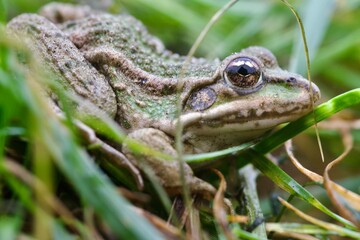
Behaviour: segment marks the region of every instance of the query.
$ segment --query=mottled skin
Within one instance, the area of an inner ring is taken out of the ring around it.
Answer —
[[[228,57],[222,61],[192,58],[179,84],[180,73],[186,58],[166,50],[160,40],[150,35],[139,21],[128,15],[112,15],[94,11],[86,7],[58,4],[50,4],[42,9],[41,13],[45,18],[38,15],[24,14],[10,22],[8,28],[13,34],[29,36],[24,40],[38,56],[39,61],[43,63],[45,70],[55,73],[60,83],[66,88],[88,99],[115,119],[132,137],[176,157],[172,144],[177,121],[176,114],[177,89],[179,88],[182,110],[180,118],[184,125],[184,140],[187,153],[212,151],[235,145],[258,137],[278,124],[296,119],[310,111],[313,104],[309,93],[310,83],[299,75],[280,69],[275,58],[271,52],[261,47],[250,47]],[[250,58],[260,69],[263,83],[256,91],[240,92],[223,79],[224,73],[230,61],[240,57]],[[145,157],[145,165],[151,166],[165,188],[176,193],[181,187],[177,163]],[[213,187],[192,176],[191,169],[186,165],[187,180],[193,192],[212,193]],[[123,149],[127,156],[139,167],[144,167],[131,154],[127,149]],[[314,103],[320,96],[318,88],[313,83],[312,88]]]

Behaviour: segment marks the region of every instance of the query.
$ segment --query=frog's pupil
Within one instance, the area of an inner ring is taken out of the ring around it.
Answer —
[[[256,73],[256,69],[253,67],[248,66],[244,64],[245,65],[237,66],[229,66],[227,69],[227,73],[230,74],[239,74],[243,76],[247,76],[247,75]]]
[[[239,66],[239,68],[237,72],[242,75],[245,76],[249,74],[253,74],[256,70],[252,67],[250,67],[246,65],[241,65],[243,66]]]
[[[232,74],[237,73],[238,73],[244,76],[251,74],[255,74],[258,70],[257,67],[255,67],[254,63],[250,62],[250,60],[243,60],[239,59],[238,61],[237,59],[230,63],[227,69],[227,72]]]

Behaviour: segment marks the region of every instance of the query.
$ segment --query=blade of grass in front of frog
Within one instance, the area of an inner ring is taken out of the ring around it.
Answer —
[[[252,164],[264,174],[272,180],[278,186],[289,193],[292,194],[309,203],[315,207],[329,216],[343,224],[347,227],[351,229],[357,228],[349,221],[343,218],[336,214],[331,211],[317,200],[311,193],[304,188],[286,173],[279,167],[271,161],[264,156],[263,153],[259,153],[254,150],[249,150],[244,153],[240,158],[250,159]]]
[[[0,225],[0,239],[16,239],[21,234],[15,222],[17,220],[22,223],[23,216],[22,211],[25,208],[31,212],[36,208],[36,204],[33,200],[32,193],[28,186],[24,184],[6,168],[5,161],[5,144],[10,137],[8,131],[3,131],[0,135],[0,173],[2,181],[1,185],[10,192],[12,200],[17,203],[11,208],[15,211],[11,212],[12,217],[2,214]],[[14,119],[27,121],[26,114],[23,114],[22,119],[17,118],[20,112],[19,109],[23,110],[24,104],[24,97],[23,92],[18,90],[21,88],[21,82],[18,81],[19,73],[13,70],[11,62],[14,53],[7,44],[6,38],[1,38],[0,41],[0,129],[5,129],[10,127]],[[0,26],[0,35],[5,36],[5,29]],[[9,200],[9,199],[1,193],[1,202]]]
[[[360,88],[357,88],[337,96],[318,106],[314,109],[314,113],[316,117],[314,120],[313,113],[310,113],[302,117],[295,121],[288,124],[282,128],[278,131],[266,137],[252,147],[256,152],[264,154],[270,152],[281,145],[288,140],[310,127],[316,123],[321,121],[331,116],[340,111],[353,106],[360,104]]]
[[[266,226],[268,232],[278,232],[293,233],[319,235],[335,235],[336,233],[337,232],[327,230],[321,227],[312,224],[294,223],[286,223],[288,222],[282,223],[278,223],[270,222],[272,223],[267,223]]]
[[[20,74],[17,72],[13,72],[11,61],[14,55],[7,43],[6,38],[2,38],[0,42],[0,110],[0,129],[9,129],[13,120],[18,119],[19,109],[23,110],[24,104],[24,96],[21,91],[18,91],[20,86],[18,79]],[[38,206],[33,200],[32,193],[28,186],[26,186],[22,183],[6,167],[4,158],[5,152],[5,143],[11,133],[5,130],[0,134],[0,170],[3,181],[4,179],[3,185],[7,187],[14,195],[15,199],[16,199],[31,212]],[[10,225],[12,223],[11,219],[6,219],[9,221],[7,227],[1,222],[1,239],[16,239],[20,231],[14,231]],[[22,219],[23,215],[18,210],[20,209],[16,204],[16,212],[14,212],[14,218]],[[0,31],[3,36],[5,35],[5,30],[0,26]],[[22,119],[28,120],[25,113],[23,111]],[[17,235],[13,237],[5,234]],[[2,219],[3,221],[6,216],[4,215]],[[19,122],[17,122],[20,126]]]
[[[57,221],[53,221],[52,224],[53,231],[52,238],[52,239],[57,240],[72,240],[77,239],[77,237],[69,232],[66,228],[65,229],[61,222]],[[6,239],[11,239],[9,238],[3,238]],[[92,236],[87,236],[90,237]],[[94,237],[93,235],[92,237]]]
[[[32,144],[33,149],[31,152],[32,165],[33,173],[36,177],[48,191],[45,191],[39,187],[34,187],[33,190],[34,196],[34,200],[36,204],[33,215],[33,233],[35,239],[40,239],[52,235],[52,221],[54,216],[51,215],[53,214],[50,210],[49,213],[45,212],[41,207],[41,201],[51,196],[54,190],[54,180],[53,176],[54,170],[54,162],[50,159],[51,157],[45,146],[43,139],[41,139],[42,135],[38,133],[38,124],[32,124],[32,121],[29,122],[33,126],[29,130],[29,140]]]
[[[185,171],[184,166],[185,162],[183,154],[183,145],[182,140],[183,124],[180,120],[182,105],[180,95],[181,94],[178,90],[177,97],[177,117],[176,115],[177,120],[175,136],[175,146],[177,153],[178,160],[180,163],[180,174],[183,187],[183,192],[186,206],[189,206],[186,208],[190,209],[190,199],[189,190],[186,183],[185,176]],[[177,88],[180,90],[184,84],[184,79],[185,73],[187,69],[194,54],[210,29],[226,11],[239,0],[231,0],[226,4],[214,14],[210,20],[201,32],[192,46],[187,55],[180,72],[179,80]]]
[[[20,215],[10,216],[3,214],[2,215],[0,218],[0,239],[19,239],[22,223],[23,225],[23,222],[21,218],[19,218]]]
[[[233,234],[239,238],[237,239],[250,240],[265,240],[268,238],[261,238],[258,236],[254,234],[244,230],[240,228],[239,224],[234,224],[233,226],[232,224],[232,229],[231,229]]]
[[[225,156],[232,154],[237,154],[255,145],[255,142],[247,142],[249,143],[245,143],[238,146],[228,148],[223,150],[206,153],[188,155],[184,155],[184,160],[189,164],[203,164],[207,165],[212,163],[213,161]]]
[[[0,3],[0,23],[5,23],[7,14],[8,10],[7,12],[7,3],[3,0],[1,0]]]
[[[311,78],[310,67],[310,62],[308,46],[304,27],[301,19],[299,15],[293,6],[285,0],[282,0],[283,3],[288,6],[295,16],[297,20],[299,27],[301,31],[302,40],[306,58],[307,76],[310,83],[312,82]],[[324,155],[321,140],[316,121],[315,122],[315,131],[318,144],[321,156],[322,162],[324,162]],[[314,99],[313,95],[312,84],[310,84],[309,94],[311,102],[311,106],[314,120],[316,117],[314,110],[314,103],[313,99]]]

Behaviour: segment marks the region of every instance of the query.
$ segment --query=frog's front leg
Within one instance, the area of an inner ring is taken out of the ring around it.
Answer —
[[[101,74],[87,61],[76,47],[58,27],[45,18],[34,14],[23,14],[13,19],[8,25],[8,32],[15,36],[29,48],[34,55],[34,59],[38,62],[46,74],[61,85],[65,91],[69,91],[81,96],[89,100],[99,108],[108,113],[111,117],[115,116],[117,109],[117,104],[115,95],[110,85],[105,77]],[[85,109],[77,107],[78,113]]]
[[[180,163],[174,159],[175,160],[166,160],[148,156],[134,156],[130,150],[124,144],[122,151],[134,165],[144,171],[146,167],[152,170],[160,184],[166,189],[168,193],[174,195],[182,193],[183,182],[181,181],[180,168]],[[136,130],[128,135],[128,137],[145,144],[149,147],[174,157],[175,158],[177,154],[172,145],[172,140],[163,132],[157,129],[151,128],[146,128],[142,129]],[[215,188],[208,183],[194,176],[191,168],[186,164],[184,164],[185,181],[189,188],[191,194],[198,194],[208,199],[215,194]]]

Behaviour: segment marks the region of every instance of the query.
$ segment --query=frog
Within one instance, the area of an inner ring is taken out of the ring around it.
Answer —
[[[10,33],[20,38],[29,47],[45,70],[50,71],[64,89],[80,96],[87,100],[116,121],[128,137],[174,157],[172,161],[166,160],[151,156],[137,156],[124,144],[118,149],[137,167],[145,171],[145,167],[150,167],[160,184],[171,194],[180,194],[183,189],[180,167],[184,167],[185,181],[191,194],[213,195],[216,190],[212,185],[195,176],[189,165],[176,160],[177,154],[174,144],[178,125],[183,126],[181,139],[185,155],[215,151],[238,145],[259,138],[280,124],[292,121],[312,111],[314,105],[320,98],[320,90],[315,84],[298,74],[287,71],[279,67],[277,60],[270,50],[259,46],[251,46],[229,55],[222,60],[191,57],[190,61],[185,57],[167,50],[161,40],[151,34],[141,22],[129,14],[119,14],[115,15],[95,10],[85,6],[60,3],[50,3],[42,8],[38,14],[23,14],[13,19],[7,26]]]

